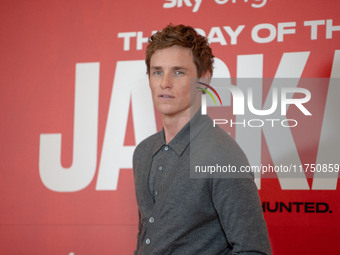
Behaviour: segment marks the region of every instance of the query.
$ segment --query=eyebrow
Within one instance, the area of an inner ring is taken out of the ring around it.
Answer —
[[[159,70],[163,68],[160,66],[151,66],[150,69],[157,70]]]
[[[171,68],[171,69],[176,70],[188,70],[188,68],[183,66],[174,66],[172,67]],[[161,66],[151,66],[150,69],[155,70],[160,70],[164,68]]]

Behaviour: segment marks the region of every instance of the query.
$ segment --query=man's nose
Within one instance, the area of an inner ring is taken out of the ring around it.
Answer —
[[[162,89],[164,89],[171,88],[172,86],[172,78],[170,74],[166,73],[165,72],[161,80],[161,84],[160,85]]]

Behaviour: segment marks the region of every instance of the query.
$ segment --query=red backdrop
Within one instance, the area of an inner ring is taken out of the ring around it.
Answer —
[[[298,76],[304,78],[339,78],[340,66],[340,2],[335,0],[320,1],[270,0],[212,0],[114,1],[106,0],[42,1],[0,0],[1,51],[0,124],[0,168],[0,252],[4,254],[132,254],[136,244],[137,224],[137,210],[134,192],[131,156],[136,143],[161,127],[159,116],[153,110],[147,86],[144,63],[145,38],[171,22],[189,24],[208,36],[215,55],[227,66],[231,77],[241,77],[253,74],[255,67],[257,77],[275,77],[281,63],[285,77],[289,77],[289,70],[301,69]],[[306,179],[307,187],[299,184],[286,186],[277,178],[263,178],[257,181],[262,201],[273,210],[276,202],[292,205],[292,211],[264,211],[274,254],[336,254],[338,250],[337,240],[340,233],[340,209],[337,173],[334,181],[318,182],[312,178]],[[339,104],[335,99],[339,83],[336,79],[321,86],[312,85],[308,88],[313,97],[307,105],[314,118],[306,119],[291,112],[302,124],[291,132],[296,146],[296,154],[302,164],[326,163],[338,164],[340,137],[337,133],[339,125]],[[267,138],[262,135],[261,162],[273,162]],[[263,95],[269,91],[264,87]]]

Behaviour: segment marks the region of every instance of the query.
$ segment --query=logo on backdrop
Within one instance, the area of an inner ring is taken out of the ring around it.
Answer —
[[[163,4],[163,8],[167,9],[168,8],[175,8],[175,7],[179,8],[184,7],[192,7],[192,12],[197,12],[202,4],[202,0],[165,0],[165,3]],[[224,5],[229,3],[232,4],[239,4],[237,3],[247,4],[253,8],[260,8],[264,7],[267,3],[267,0],[218,0],[213,1],[219,5]]]
[[[134,146],[124,144],[130,104],[137,106],[132,108],[136,144],[157,131],[153,104],[151,94],[148,88],[148,80],[145,74],[145,60],[135,60],[131,61],[117,61],[112,91],[101,154],[97,152],[98,122],[100,63],[77,63],[75,71],[75,101],[73,144],[73,164],[66,168],[61,163],[63,133],[44,133],[40,134],[39,157],[39,172],[42,182],[48,189],[58,192],[75,192],[84,189],[92,182],[96,182],[96,190],[117,190],[120,169],[132,168],[132,158]],[[310,89],[314,87],[327,88],[326,99],[319,101],[326,106],[322,112],[322,118],[316,113],[316,122],[321,121],[321,134],[311,139],[307,135],[304,139],[317,144],[314,148],[317,152],[317,159],[302,164],[296,142],[290,128],[269,128],[271,123],[260,128],[244,128],[239,125],[235,125],[235,139],[247,154],[252,165],[257,166],[261,165],[262,134],[266,138],[268,151],[275,166],[286,166],[291,165],[295,172],[291,172],[294,178],[289,178],[280,171],[277,175],[282,190],[336,190],[338,181],[338,162],[340,147],[339,133],[340,123],[337,113],[340,108],[340,101],[337,97],[340,93],[339,79],[340,61],[340,50],[335,50],[330,79],[300,79],[310,52],[296,52],[284,53],[281,59],[276,72],[278,77],[299,77],[288,80],[291,88],[306,87]],[[232,102],[241,102],[245,104],[244,96],[250,97],[249,92],[244,90],[245,86],[253,85],[257,89],[252,90],[255,110],[270,109],[273,103],[272,97],[275,89],[282,94],[283,89],[288,87],[288,83],[273,83],[271,78],[270,83],[265,83],[266,79],[255,79],[237,78],[237,88],[242,89],[243,100],[232,100],[230,95],[235,96],[226,87],[227,78],[220,78],[221,86],[226,91],[221,91],[215,86],[223,106],[232,106]],[[236,64],[240,78],[250,70],[254,71],[254,67],[263,66],[263,59],[261,55],[238,55]],[[226,65],[222,60],[215,58],[215,70],[223,70],[223,77],[231,77]],[[314,171],[311,188],[303,170]],[[241,122],[243,117],[248,114],[249,105],[244,108],[245,115],[240,114],[234,116],[237,122]],[[294,105],[286,103],[293,107],[294,112],[301,115],[301,111]],[[261,176],[256,179],[258,188],[261,188]],[[283,152],[289,152],[289,158],[282,157]],[[263,99],[263,94],[269,88],[268,96]],[[305,126],[307,131],[314,127],[309,124]],[[276,110],[277,118],[281,118],[280,112]],[[134,70],[135,75],[130,76],[130,70]],[[291,99],[299,99],[294,96],[290,92]],[[306,97],[310,92],[300,93]],[[278,102],[282,102],[282,98],[277,97]],[[285,80],[277,78],[277,82]],[[302,128],[306,123],[300,123]],[[136,83],[136,77],[140,82]],[[239,111],[238,107],[232,107]]]

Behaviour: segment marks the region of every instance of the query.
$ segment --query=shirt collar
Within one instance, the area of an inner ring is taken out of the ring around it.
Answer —
[[[170,143],[166,145],[165,138],[164,127],[159,133],[159,138],[156,142],[153,151],[153,155],[159,151],[163,146],[168,146],[175,151],[178,156],[181,156],[184,151],[191,141],[201,132],[204,127],[208,125],[212,125],[211,119],[206,115],[201,115],[201,110],[199,110],[191,119],[176,135],[170,142]]]

